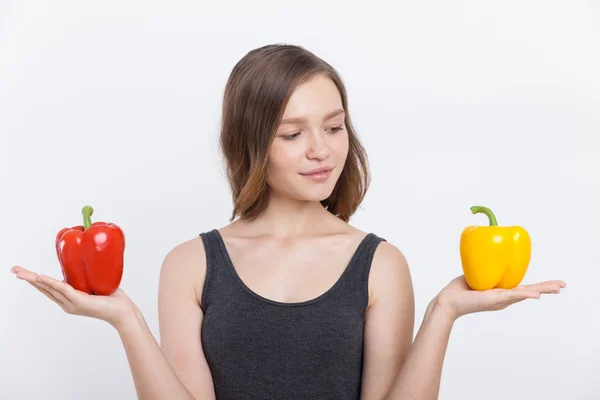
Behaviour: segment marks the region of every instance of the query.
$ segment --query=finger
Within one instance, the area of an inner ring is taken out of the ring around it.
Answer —
[[[505,290],[501,292],[497,292],[496,297],[488,307],[492,310],[501,310],[506,308],[512,305],[523,301],[529,299],[537,299],[541,296],[536,291],[529,291],[515,288],[511,290]]]
[[[52,294],[47,290],[33,283],[29,282],[28,283],[45,296],[60,306],[63,311],[67,312],[66,306],[58,299]]]
[[[37,277],[38,274],[32,271],[27,269],[20,266],[12,266],[11,270],[15,275],[29,277]]]
[[[63,281],[59,281],[48,276],[42,275],[38,275],[35,281],[44,284],[48,287],[60,293],[67,299],[72,302],[76,301],[78,293],[72,286]]]
[[[17,278],[31,282],[36,279],[38,275],[35,273],[31,271],[25,269],[23,268],[17,267],[12,269],[12,270],[16,275]]]
[[[535,285],[533,285],[529,288],[526,290],[534,290],[541,294],[558,294],[562,288],[557,283],[549,282],[546,282]]]
[[[31,272],[20,266],[13,266],[10,271],[16,274],[17,274],[21,272]]]
[[[520,289],[533,290],[542,293],[553,293],[567,286],[564,281],[558,280],[552,280],[550,281],[546,281],[533,284],[519,286]]]
[[[527,290],[519,288],[514,288],[516,289],[507,290],[498,294],[501,298],[503,303],[507,303],[512,304],[528,299],[540,299],[540,294],[533,290]]]
[[[64,294],[40,281],[37,281],[33,284],[37,287],[49,293],[65,306],[69,307],[72,303]]]
[[[35,284],[35,283],[28,282],[29,284],[41,293],[47,297],[51,300],[57,302],[58,300],[48,291],[40,286]]]
[[[37,289],[52,300],[58,303],[62,308],[70,306],[71,301],[68,300],[63,294],[44,283],[45,278],[40,281],[39,280],[41,276],[23,269],[18,272],[16,277],[26,281]]]

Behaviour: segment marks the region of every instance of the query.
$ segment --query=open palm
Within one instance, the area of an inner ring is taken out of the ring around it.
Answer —
[[[15,266],[11,270],[18,278],[26,281],[51,300],[58,304],[67,314],[80,315],[100,319],[106,321],[115,326],[122,322],[126,317],[135,312],[136,306],[125,293],[120,288],[110,295],[106,296],[102,296],[90,295],[86,293],[75,289],[64,281],[60,281],[48,276],[40,275],[19,266]]]
[[[446,309],[454,319],[467,314],[485,311],[492,311],[501,310],[513,304],[529,299],[538,299],[544,294],[558,294],[562,288],[566,286],[564,282],[560,280],[553,280],[527,285],[521,285],[511,289],[493,289],[482,291],[472,290],[467,284],[463,274],[450,282],[438,295],[438,303]]]

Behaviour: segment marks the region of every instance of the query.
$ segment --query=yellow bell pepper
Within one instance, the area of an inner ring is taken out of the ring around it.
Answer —
[[[471,209],[473,214],[482,213],[488,217],[490,226],[469,226],[462,231],[460,243],[460,255],[465,279],[470,288],[476,290],[488,290],[494,288],[510,289],[519,285],[523,279],[527,271],[531,255],[531,240],[527,231],[519,226],[498,226],[495,216],[489,208],[474,205]]]

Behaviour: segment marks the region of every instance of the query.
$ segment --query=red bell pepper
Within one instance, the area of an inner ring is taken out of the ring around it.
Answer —
[[[55,242],[57,256],[60,263],[64,280],[76,289],[94,295],[110,295],[119,287],[122,278],[124,262],[125,237],[120,227],[113,223],[99,222],[91,223],[91,217],[93,210],[92,206],[85,206],[82,210],[84,224],[62,229],[58,232]]]

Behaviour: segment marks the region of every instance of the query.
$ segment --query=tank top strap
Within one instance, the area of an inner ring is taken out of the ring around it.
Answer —
[[[206,258],[206,270],[205,279],[202,292],[201,301],[201,309],[206,313],[206,308],[210,305],[215,293],[221,293],[230,291],[235,287],[233,278],[227,267],[227,262],[223,252],[217,230],[214,229],[198,234],[203,241]]]
[[[370,272],[376,249],[380,243],[387,240],[379,236],[374,233],[370,232],[364,238],[356,250],[352,258],[348,267],[348,273],[345,282],[349,289],[360,296],[364,302],[365,308],[368,303],[368,285]]]

